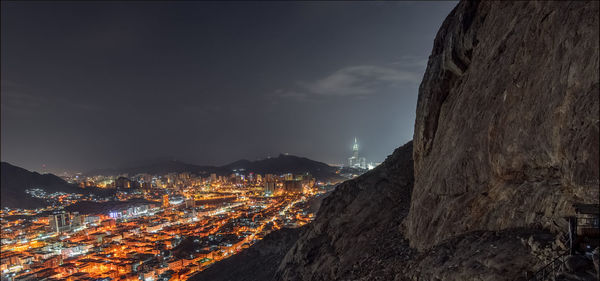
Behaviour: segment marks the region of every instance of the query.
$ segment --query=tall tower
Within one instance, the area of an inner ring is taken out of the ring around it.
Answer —
[[[354,158],[358,158],[358,151],[359,147],[357,142],[357,138],[355,137],[353,148],[353,156]]]
[[[357,140],[355,136],[353,148],[353,156],[348,158],[349,166],[350,167],[365,169],[366,169],[366,159],[363,157],[359,157],[358,150],[359,150],[359,146]]]

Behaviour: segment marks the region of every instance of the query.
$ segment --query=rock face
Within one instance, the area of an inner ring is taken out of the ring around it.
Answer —
[[[474,280],[485,281],[508,280],[526,280],[525,272],[533,272],[553,259],[556,249],[552,249],[554,242],[555,236],[549,232],[530,229],[509,229],[497,232],[487,231],[476,231],[454,237],[427,250],[413,256],[410,262],[398,266],[403,267],[403,272],[397,276],[396,280],[436,280],[455,281]]]
[[[403,237],[401,228],[403,220],[408,213],[411,189],[413,185],[412,141],[394,151],[381,165],[357,178],[340,184],[333,193],[324,199],[315,219],[301,235],[282,261],[275,280],[392,280],[402,267],[395,266],[409,261],[413,251],[408,246],[408,241]]]
[[[410,212],[406,222],[409,245],[424,250],[452,237],[474,230],[498,230],[516,227],[540,227],[557,230],[565,225],[563,217],[572,213],[571,202],[598,203],[599,177],[599,5],[598,1],[514,2],[460,2],[447,18],[438,33],[419,92],[414,138],[415,187],[412,196]]]
[[[377,168],[355,179],[342,183],[323,202],[314,222],[309,224],[282,260],[273,280],[457,280],[524,280],[527,273],[536,271],[565,249],[560,232],[565,230],[563,217],[572,213],[571,203],[598,203],[599,187],[599,36],[599,2],[472,2],[462,1],[451,13],[440,28],[419,93],[414,141],[399,148]]]
[[[392,280],[516,280],[551,260],[556,251],[555,236],[547,231],[532,229],[509,229],[497,232],[491,231],[480,231],[463,234],[421,253],[409,246],[409,241],[405,238],[403,222],[408,214],[413,181],[412,142],[397,149],[377,168],[355,179],[340,184],[332,194],[325,198],[314,222],[309,224],[282,260],[274,280],[305,281],[338,280],[368,281],[375,280],[387,281]]]

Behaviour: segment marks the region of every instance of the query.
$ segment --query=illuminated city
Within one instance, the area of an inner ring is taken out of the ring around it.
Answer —
[[[187,0],[153,1],[39,1],[1,0],[0,5],[0,281],[600,281],[600,39],[600,1],[209,1]]]
[[[91,185],[114,190],[114,195],[109,198],[86,197],[80,194],[53,193],[49,194],[39,189],[27,190],[30,195],[53,202],[51,207],[33,210],[2,209],[2,261],[1,268],[3,280],[81,280],[111,278],[105,280],[185,280],[195,273],[250,246],[270,232],[284,227],[293,228],[309,223],[314,216],[314,203],[335,184],[317,181],[309,174],[257,174],[237,171],[229,176],[218,176],[214,173],[204,177],[186,173],[172,173],[164,175],[141,174],[131,177],[115,176],[72,177],[69,181],[83,187]]]

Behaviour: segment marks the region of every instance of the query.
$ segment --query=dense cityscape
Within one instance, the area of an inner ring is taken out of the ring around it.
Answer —
[[[355,173],[366,170],[365,158],[358,155],[358,144],[355,137],[351,156],[346,167],[340,166],[335,170],[336,180],[319,181],[309,173],[259,174],[236,168],[228,177],[214,173],[202,175],[189,172],[171,173],[157,175],[142,173],[131,176],[127,174],[85,176],[80,173],[62,176],[69,184],[78,187],[82,193],[52,192],[33,186],[25,190],[26,196],[45,201],[48,206],[43,208],[27,209],[3,207],[0,211],[2,229],[1,280],[183,280],[219,261],[246,249],[272,231],[283,228],[296,228],[311,222],[322,200],[341,180],[354,177]],[[91,189],[103,191],[92,193],[82,192]]]
[[[113,198],[97,198],[65,193],[48,194],[40,189],[27,190],[32,196],[49,200],[54,203],[48,208],[33,210],[2,210],[2,261],[1,268],[3,280],[34,280],[44,278],[48,280],[185,280],[192,275],[215,262],[235,254],[259,240],[271,231],[284,227],[298,227],[310,222],[314,215],[314,205],[320,196],[330,189],[332,183],[318,182],[309,174],[262,175],[237,171],[229,177],[212,174],[205,178],[188,173],[173,173],[161,176],[142,174],[130,178],[118,176],[71,177],[70,181],[83,187],[94,186],[117,190]]]

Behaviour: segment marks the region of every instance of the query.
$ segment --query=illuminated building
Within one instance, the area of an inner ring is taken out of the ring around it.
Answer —
[[[157,279],[171,276],[179,280],[185,280],[198,271],[251,245],[275,229],[300,226],[310,222],[315,215],[309,211],[309,199],[321,190],[313,189],[316,180],[309,174],[254,174],[246,176],[240,173],[231,178],[219,176],[213,185],[220,190],[215,192],[206,188],[211,176],[203,179],[192,174],[179,173],[164,176],[156,175],[137,175],[127,180],[132,184],[151,182],[157,186],[170,180],[170,190],[153,189],[140,192],[129,189],[119,191],[119,202],[142,197],[154,201],[163,201],[158,204],[134,201],[112,205],[108,208],[99,208],[87,215],[63,212],[40,218],[31,224],[23,224],[21,219],[14,219],[2,226],[2,262],[0,269],[2,279],[10,275],[19,278],[11,280],[39,280],[45,278],[49,280],[106,280],[110,278],[122,280],[139,280],[140,276]],[[194,244],[197,249],[185,258],[160,253],[178,246],[183,237],[196,236]],[[38,212],[0,210],[1,216],[34,215]],[[98,182],[119,179],[113,177],[93,179]],[[31,190],[32,196],[48,196],[36,190]],[[123,177],[120,185],[127,183]],[[63,203],[67,197],[60,195]],[[13,254],[9,258],[5,253]],[[264,191],[265,197],[259,196]]]
[[[136,204],[136,206],[127,206],[119,208],[116,210],[109,212],[109,217],[114,218],[112,219],[123,218],[132,218],[138,216],[144,215],[148,213],[149,207],[147,204]]]
[[[75,212],[71,214],[70,218],[71,228],[73,229],[77,229],[83,227],[85,223],[84,219],[85,219],[84,217],[80,216],[78,212]]]
[[[163,197],[163,207],[168,207],[169,205],[169,199],[168,194],[164,194]]]
[[[367,167],[366,162],[366,158],[364,157],[359,157],[358,150],[359,150],[359,146],[357,142],[357,138],[355,138],[353,148],[353,156],[349,157],[348,161],[349,163],[349,167],[364,169],[368,168]]]
[[[294,180],[285,180],[283,183],[283,188],[285,192],[292,193],[302,193],[303,189],[302,184],[302,180],[292,179]]]
[[[266,174],[265,177],[265,179],[263,180],[268,181],[274,181],[274,179],[275,179],[273,174]]]
[[[173,198],[169,199],[168,200],[168,205],[178,205],[184,202],[185,200],[186,199],[182,196],[174,196]],[[164,202],[163,203],[164,205]]]
[[[119,177],[114,181],[115,187],[120,188],[130,188],[131,186],[129,179],[128,179],[124,177]]]
[[[68,231],[71,228],[68,214],[64,213],[59,213],[61,214],[57,214],[51,215],[49,217],[49,226],[51,231],[57,233]]]
[[[70,214],[68,213],[60,213],[58,214],[50,215],[48,219],[49,219],[49,227],[52,233],[56,233],[67,232],[79,228],[83,227],[84,223],[84,218],[77,213]]]
[[[89,215],[91,216],[87,216],[84,218],[84,222],[85,224],[98,225],[101,220],[102,219],[98,216],[93,216]]]
[[[267,195],[268,196],[273,194],[275,190],[276,184],[276,182],[272,179],[270,180],[265,180],[263,184],[264,188],[265,195]]]

